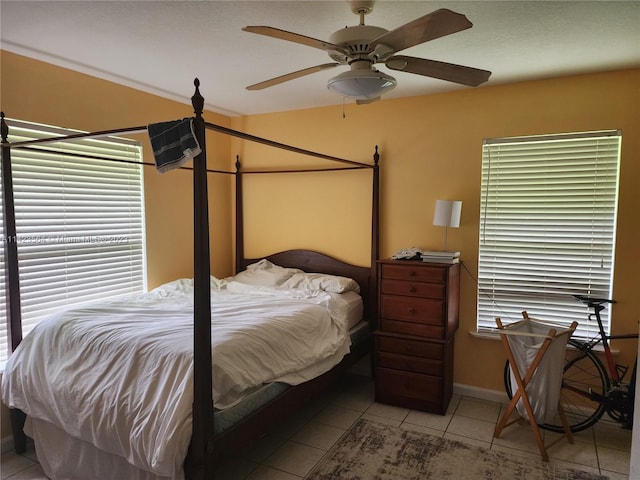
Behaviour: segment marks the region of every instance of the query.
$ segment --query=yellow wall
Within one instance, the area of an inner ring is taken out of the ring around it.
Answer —
[[[475,315],[479,197],[482,139],[495,137],[621,128],[623,138],[615,276],[614,332],[636,331],[640,308],[637,274],[640,269],[637,241],[640,236],[637,214],[640,208],[640,69],[459,90],[451,93],[384,101],[362,106],[348,104],[342,117],[342,106],[233,118],[207,113],[207,120],[281,142],[358,161],[371,162],[375,144],[381,148],[381,254],[383,258],[404,247],[442,248],[444,237],[442,229],[431,225],[434,203],[439,198],[463,200],[461,228],[449,230],[449,249],[461,250],[463,262],[471,274],[463,273],[461,284],[461,326],[456,335],[454,382],[501,391],[501,370],[505,357],[499,342],[472,337],[468,332],[475,329]],[[364,266],[369,262],[370,173],[352,172],[345,174],[289,174],[276,177],[252,176],[246,181],[247,238],[246,253],[252,257],[287,248],[312,248]],[[2,52],[2,109],[10,117],[87,130],[139,125],[191,115],[191,107],[5,52]],[[148,166],[145,171],[149,287],[192,272],[190,173],[175,172],[161,176]],[[208,135],[209,165],[219,169],[239,154],[245,168],[324,163],[218,135]],[[213,273],[222,277],[232,272],[231,185],[227,178],[210,177]],[[632,358],[636,350],[620,343],[623,359]],[[186,95],[191,95],[190,78],[185,84]],[[202,79],[202,93],[206,97],[206,79]],[[149,161],[147,140],[141,137]],[[3,423],[2,436],[9,434]]]
[[[231,119],[233,127],[297,146],[367,162],[376,144],[381,148],[381,257],[388,257],[398,249],[411,246],[436,249],[443,248],[444,231],[431,225],[436,198],[463,200],[461,228],[449,230],[449,249],[460,250],[465,267],[462,274],[460,328],[456,338],[454,382],[497,390],[502,390],[501,370],[505,358],[500,342],[473,337],[468,333],[476,328],[476,285],[482,140],[486,138],[609,129],[622,129],[623,137],[614,290],[614,332],[637,332],[640,308],[637,279],[640,266],[637,244],[640,233],[637,217],[640,203],[640,69],[460,90],[458,92],[377,102],[363,106],[347,105],[344,119],[341,106]],[[249,235],[246,251],[256,255],[293,246],[302,234],[297,220],[309,215],[308,203],[297,201],[290,202],[289,211],[276,235]],[[316,240],[323,250],[366,264],[369,237],[350,228]],[[338,186],[354,198],[368,198],[368,182],[349,178],[349,184]],[[269,206],[256,199],[249,209],[251,213],[249,229],[256,228],[258,219],[272,216]],[[629,363],[635,354],[635,346],[627,342],[614,345],[622,350],[621,359]],[[283,191],[281,180],[270,180],[264,191]],[[352,206],[348,204],[335,210],[336,215],[352,214]],[[245,163],[252,165],[254,154],[262,147],[252,147]],[[357,215],[364,217],[369,214],[358,204]]]

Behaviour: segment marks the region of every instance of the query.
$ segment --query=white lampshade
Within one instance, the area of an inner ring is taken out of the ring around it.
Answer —
[[[342,73],[330,79],[327,84],[328,88],[344,96],[362,100],[375,98],[380,96],[384,93],[393,89],[396,85],[396,79],[382,72],[373,70],[354,69]]]
[[[436,203],[433,220],[433,225],[458,228],[460,224],[462,201],[437,200]]]

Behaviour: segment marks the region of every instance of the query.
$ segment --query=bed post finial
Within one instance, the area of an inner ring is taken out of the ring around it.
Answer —
[[[237,174],[240,171],[241,165],[239,158],[239,155],[236,155],[236,160],[235,165]]]
[[[378,145],[375,145],[375,152],[373,157],[375,165],[379,165],[378,164],[380,157],[378,150]]]
[[[8,126],[5,120],[5,116],[4,112],[0,112],[0,121],[1,125],[0,130],[1,138],[3,143],[8,142]]]
[[[194,82],[195,90],[194,94],[191,98],[192,105],[194,109],[194,113],[196,114],[196,117],[201,117],[204,109],[204,99],[200,93],[199,89],[200,83],[199,79],[195,77]]]

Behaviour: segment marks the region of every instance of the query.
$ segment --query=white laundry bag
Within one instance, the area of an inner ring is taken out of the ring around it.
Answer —
[[[508,342],[521,378],[524,379],[538,352],[543,345],[544,339],[552,328],[556,330],[556,334],[525,389],[533,410],[536,423],[541,424],[552,422],[556,414],[560,394],[565,358],[565,347],[573,330],[552,325],[530,318],[507,325],[502,332],[507,334],[506,338]],[[516,409],[523,418],[529,419],[522,398],[516,403]],[[517,392],[518,384],[511,370],[511,383],[512,395]]]

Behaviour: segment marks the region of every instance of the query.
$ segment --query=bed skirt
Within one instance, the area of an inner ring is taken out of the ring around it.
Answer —
[[[184,474],[182,470],[173,477],[159,476],[131,465],[122,457],[105,452],[86,442],[71,436],[56,426],[44,421],[27,417],[24,429],[25,433],[34,440],[37,457],[40,464],[47,477],[53,480],[86,480],[90,479],[111,480],[184,480]]]

